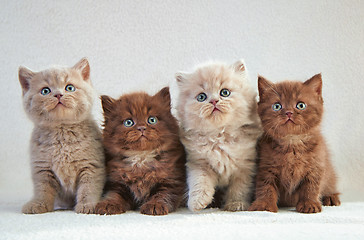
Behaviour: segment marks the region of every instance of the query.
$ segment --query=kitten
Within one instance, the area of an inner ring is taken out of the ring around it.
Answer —
[[[154,96],[150,96],[143,92],[124,95],[117,100],[107,96],[101,96],[105,119],[103,136],[107,159],[107,172],[108,178],[105,186],[106,196],[96,207],[97,214],[118,214],[140,207],[140,212],[149,215],[165,215],[177,209],[182,201],[185,193],[185,154],[183,146],[180,142],[177,122],[171,113],[169,88],[165,87]]]
[[[303,83],[301,82],[288,81],[275,84],[259,76],[258,82],[260,100],[258,104],[258,111],[265,133],[260,143],[260,160],[258,167],[256,193],[256,199],[248,210],[255,211],[269,211],[278,212],[277,202],[280,206],[295,206],[297,211],[303,213],[315,213],[321,211],[321,202],[327,206],[340,205],[339,194],[336,189],[336,178],[325,141],[320,132],[320,125],[323,113],[322,84],[321,74],[317,74]]]
[[[213,63],[200,66],[192,73],[177,73],[176,77],[180,92],[177,110],[179,119],[181,123],[181,138],[187,153],[187,179],[189,191],[188,207],[192,211],[198,211],[205,208],[214,201],[220,202],[214,195],[216,191],[223,192],[223,202],[225,210],[234,211],[246,210],[250,203],[252,195],[253,181],[256,165],[256,146],[257,140],[262,133],[260,120],[257,114],[256,93],[250,85],[244,62],[240,60],[231,66],[219,63]]]
[[[52,68],[39,72],[34,72],[24,67],[19,67],[19,80],[22,86],[24,107],[27,114],[34,123],[34,127],[30,143],[32,175],[34,186],[34,198],[23,206],[22,212],[32,214],[49,212],[54,210],[55,206],[66,207],[73,207],[77,213],[94,213],[94,207],[101,196],[104,183],[104,156],[101,138],[101,133],[98,126],[92,118],[91,111],[94,93],[90,80],[90,69],[88,61],[84,57],[72,68]]]

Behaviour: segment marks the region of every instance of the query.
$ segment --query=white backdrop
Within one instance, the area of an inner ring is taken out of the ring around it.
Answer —
[[[23,111],[21,100],[21,89],[17,76],[18,65],[24,65],[34,70],[41,70],[53,64],[72,66],[83,57],[88,57],[91,65],[91,75],[94,86],[99,94],[106,94],[116,97],[131,90],[144,90],[151,93],[168,84],[174,86],[174,73],[181,70],[192,70],[196,64],[210,60],[220,60],[232,63],[241,58],[245,58],[252,82],[255,87],[258,73],[273,81],[288,79],[295,80],[304,80],[322,71],[324,84],[325,116],[322,129],[331,148],[333,161],[339,176],[339,187],[344,201],[364,201],[364,188],[363,130],[364,74],[364,1],[316,0],[242,1],[220,1],[198,0],[174,1],[130,1],[109,0],[101,1],[72,0],[56,1],[40,0],[34,1],[0,0],[0,64],[1,80],[0,110],[1,117],[0,154],[0,197],[11,199],[29,199],[32,193],[28,148],[32,124]],[[100,105],[98,101],[94,111],[97,119],[102,120]],[[176,96],[175,86],[171,93]]]

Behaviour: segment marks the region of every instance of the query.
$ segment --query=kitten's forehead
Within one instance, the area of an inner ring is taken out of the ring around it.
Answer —
[[[211,65],[197,70],[195,76],[195,81],[198,86],[205,90],[219,90],[223,87],[231,86],[239,84],[241,82],[234,76],[235,72],[232,69],[227,66],[223,65]]]
[[[65,68],[52,68],[40,72],[34,76],[34,82],[40,84],[45,84],[48,86],[58,87],[62,87],[71,80],[75,81],[78,77],[77,74],[69,69]]]
[[[135,94],[130,94],[121,98],[119,102],[119,111],[121,111],[123,117],[133,117],[137,119],[143,119],[148,116],[152,114],[157,114],[158,110],[158,107],[154,101],[153,97],[145,93],[139,93]]]

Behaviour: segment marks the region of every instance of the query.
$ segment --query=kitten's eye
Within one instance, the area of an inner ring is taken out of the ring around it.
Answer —
[[[157,122],[157,118],[156,117],[152,117],[152,116],[148,118],[148,123],[152,125],[156,124]]]
[[[280,103],[276,103],[272,105],[272,109],[275,111],[278,111],[282,109],[282,105]]]
[[[47,95],[51,92],[50,88],[46,87],[45,87],[41,90],[41,94],[43,95]]]
[[[197,97],[197,101],[202,102],[206,100],[207,99],[207,95],[204,93],[200,93]]]
[[[231,94],[230,90],[226,89],[222,89],[220,92],[220,95],[223,97],[227,97]]]
[[[296,108],[300,110],[304,110],[306,108],[306,104],[302,102],[298,102],[296,106]]]
[[[66,91],[71,92],[73,92],[77,89],[71,84],[70,84],[66,86],[65,89]]]
[[[130,127],[134,125],[134,121],[131,119],[126,119],[126,121],[125,119],[123,123],[125,127]]]

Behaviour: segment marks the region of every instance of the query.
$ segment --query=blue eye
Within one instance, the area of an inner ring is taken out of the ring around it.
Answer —
[[[48,95],[50,92],[51,94],[51,92],[50,88],[46,87],[45,87],[41,90],[41,94],[44,95]]]
[[[199,95],[198,93],[197,99],[196,97],[197,101],[202,102],[206,100],[207,99],[207,95],[204,93],[200,93]]]
[[[302,102],[298,102],[296,106],[296,108],[300,110],[304,110],[306,108],[306,104]]]
[[[152,125],[156,124],[157,122],[157,118],[152,116],[148,118],[148,123]]]
[[[71,84],[70,84],[66,86],[65,89],[66,91],[71,92],[73,92],[77,89]]]
[[[126,121],[125,119],[123,123],[125,127],[130,127],[134,125],[134,121],[131,119],[126,119]]]
[[[231,93],[230,90],[226,89],[222,89],[220,92],[220,96],[224,97],[228,97]]]
[[[282,109],[282,105],[280,103],[276,103],[272,105],[272,109],[275,111],[278,111]]]

